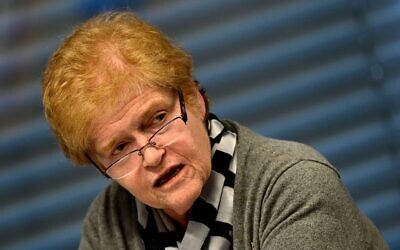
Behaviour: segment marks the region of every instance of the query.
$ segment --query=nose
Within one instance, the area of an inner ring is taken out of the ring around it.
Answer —
[[[161,147],[157,147],[157,146],[150,143],[147,147],[144,148],[142,152],[143,158],[143,166],[146,167],[155,167],[159,165],[160,164],[165,153],[165,148]]]

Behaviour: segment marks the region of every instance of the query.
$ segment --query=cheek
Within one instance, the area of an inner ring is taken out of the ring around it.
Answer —
[[[211,149],[208,135],[206,130],[204,126],[197,126],[190,130],[192,140],[188,140],[186,147],[190,152],[190,160],[192,160],[195,167],[199,168],[200,171],[204,172],[206,178],[211,171]],[[202,123],[199,124],[202,125]]]
[[[143,182],[144,178],[141,178],[134,174],[132,174],[128,176],[127,177],[117,181],[117,182],[127,190],[133,195],[136,196],[140,196],[141,192],[142,194],[144,190],[146,190],[145,186]]]

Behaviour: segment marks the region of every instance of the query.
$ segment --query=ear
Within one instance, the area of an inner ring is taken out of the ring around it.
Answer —
[[[204,99],[201,93],[199,92],[201,91],[196,90],[196,96],[197,104],[197,108],[201,116],[204,120],[206,117],[205,117],[206,115],[206,104]]]

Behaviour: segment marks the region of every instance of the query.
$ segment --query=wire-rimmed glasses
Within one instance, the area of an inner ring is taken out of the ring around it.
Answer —
[[[161,148],[169,145],[171,141],[177,137],[181,131],[178,123],[181,119],[186,125],[187,119],[187,115],[183,95],[181,90],[178,90],[178,94],[180,109],[180,115],[173,118],[174,119],[169,120],[162,124],[160,128],[149,137],[146,144],[139,148],[130,151],[118,159],[113,162],[107,167],[103,170],[97,167],[97,165],[92,161],[95,166],[108,178],[117,179],[123,178],[128,175],[142,164],[143,158],[143,152],[148,146],[152,147]]]

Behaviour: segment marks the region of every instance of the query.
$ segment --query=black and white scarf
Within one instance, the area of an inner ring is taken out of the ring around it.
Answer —
[[[214,114],[209,114],[208,127],[210,140],[212,151],[212,170],[209,178],[204,186],[200,196],[193,205],[186,231],[180,231],[173,221],[162,210],[152,208],[136,200],[136,204],[139,224],[142,226],[142,236],[147,249],[187,249],[191,250],[202,249],[233,249],[233,231],[232,227],[233,205],[233,189],[236,170],[236,157],[235,150],[237,137],[235,133],[226,129],[224,126]]]

